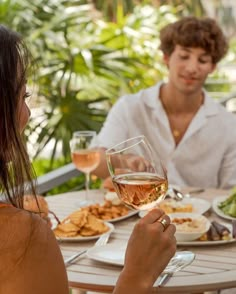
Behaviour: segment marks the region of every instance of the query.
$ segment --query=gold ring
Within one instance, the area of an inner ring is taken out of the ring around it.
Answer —
[[[164,232],[165,230],[168,226],[168,224],[167,220],[163,218],[163,219],[158,220],[159,223],[161,223],[164,229]]]

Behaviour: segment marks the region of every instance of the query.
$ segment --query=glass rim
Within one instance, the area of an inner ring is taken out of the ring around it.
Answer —
[[[125,140],[121,142],[114,145],[105,151],[106,155],[110,155],[122,152],[135,146],[141,142],[144,141],[149,144],[146,137],[143,135],[138,135],[140,136],[133,137]],[[125,143],[129,142],[132,141],[136,141],[136,142],[130,145],[125,147],[118,150],[114,150],[114,148],[116,148]]]

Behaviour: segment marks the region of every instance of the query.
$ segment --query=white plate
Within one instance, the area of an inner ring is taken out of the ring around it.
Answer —
[[[177,242],[177,245],[180,246],[209,246],[222,245],[231,243],[235,243],[236,241],[236,239],[232,238],[228,240],[210,241],[184,241],[186,242],[181,241]],[[231,237],[232,235],[232,226],[228,224],[224,223],[221,223],[226,226],[230,231]]]
[[[236,218],[230,216],[223,213],[223,211],[218,208],[218,204],[221,202],[222,202],[228,198],[230,196],[221,196],[219,197],[218,197],[213,200],[212,207],[213,211],[219,216],[225,219],[230,220],[236,220]]]
[[[191,203],[193,206],[193,213],[203,214],[210,209],[211,205],[212,204],[208,201],[203,199],[197,198],[191,198],[187,199],[187,198],[182,201],[185,203]]]
[[[136,210],[129,210],[128,214],[126,214],[126,215],[111,219],[106,220],[107,222],[114,223],[119,221],[124,220],[138,213],[140,211]]]
[[[177,242],[177,246],[209,246],[222,245],[230,243],[235,243],[236,241],[236,239],[229,239],[231,240],[227,240],[211,241],[192,241],[186,242],[188,241],[184,242]]]
[[[110,264],[114,265],[123,266],[124,264],[125,252],[127,244],[119,244],[121,245],[113,244],[108,244],[101,246],[97,246],[90,248],[87,252],[87,257],[93,260]],[[179,260],[179,254],[183,254],[183,251],[179,253],[178,251],[170,261],[163,273],[168,272],[169,268],[168,266],[173,266],[173,262],[174,264],[178,258]]]
[[[89,258],[94,260],[97,261],[103,262],[115,265],[123,266],[124,264],[124,260],[125,252],[127,244],[119,244],[121,245],[113,244],[105,244],[107,245],[100,246],[96,246],[89,249],[86,254]]]
[[[200,214],[204,214],[206,211],[210,209],[211,205],[211,203],[210,202],[203,199],[197,198],[186,198],[182,200],[181,203],[186,204],[192,204],[193,209],[192,213]],[[140,211],[139,214],[140,217],[142,217],[146,215],[147,213],[147,211]],[[165,201],[170,200],[168,199],[164,200],[162,201]],[[183,213],[185,212],[180,212]],[[177,202],[178,204],[178,201]]]
[[[180,242],[187,242],[196,240],[199,238],[208,231],[211,225],[211,222],[204,216],[200,214],[194,213],[171,213],[173,214],[169,214],[169,216],[171,220],[171,222],[175,219],[183,220],[184,218],[188,218],[192,220],[192,225],[189,226],[184,223],[179,224],[178,222],[174,223],[176,227],[175,238],[176,236],[177,243]]]
[[[69,242],[87,241],[98,239],[101,236],[107,234],[109,234],[114,231],[114,227],[113,224],[107,222],[103,222],[109,227],[109,230],[102,234],[92,236],[84,237],[80,236],[76,237],[57,237],[56,235],[56,238],[58,241]]]

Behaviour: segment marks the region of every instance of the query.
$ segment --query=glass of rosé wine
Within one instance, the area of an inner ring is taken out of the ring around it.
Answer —
[[[99,165],[100,161],[100,152],[95,148],[91,147],[91,143],[95,140],[96,136],[96,132],[94,131],[77,131],[73,133],[73,137],[70,141],[70,146],[72,161],[78,170],[84,173],[85,175],[85,181],[86,193],[85,200],[81,201],[81,205],[86,205],[91,204],[92,201],[89,200],[89,193],[90,173]]]
[[[121,200],[128,206],[134,209],[143,210],[148,210],[153,208],[164,199],[168,188],[168,184],[167,173],[158,155],[153,153],[152,147],[144,136],[139,136],[137,137],[131,138],[112,147],[106,151],[106,158],[108,167],[115,190]]]

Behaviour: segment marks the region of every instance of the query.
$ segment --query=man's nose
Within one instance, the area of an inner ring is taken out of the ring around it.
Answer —
[[[186,66],[186,70],[190,73],[195,73],[197,71],[198,67],[198,61],[194,59],[190,59]]]

